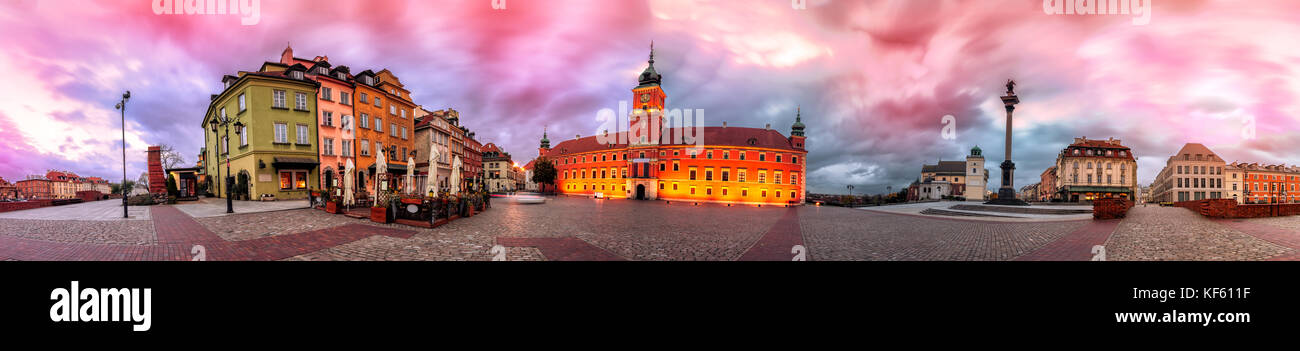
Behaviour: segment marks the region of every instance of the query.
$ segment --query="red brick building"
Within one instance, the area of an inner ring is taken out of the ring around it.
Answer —
[[[53,182],[47,179],[36,177],[31,178],[19,181],[15,183],[17,189],[20,197],[26,199],[50,199],[54,198],[53,186]]]
[[[557,191],[566,194],[634,199],[755,204],[803,204],[805,191],[806,157],[804,127],[798,114],[788,137],[769,127],[753,128],[728,126],[689,128],[700,132],[702,145],[675,143],[672,136],[682,134],[683,128],[670,129],[657,140],[645,137],[644,126],[655,123],[641,119],[663,114],[666,96],[660,85],[662,76],[655,71],[652,51],[648,66],[640,76],[638,86],[632,89],[634,108],[648,113],[631,117],[629,131],[565,140],[550,148],[549,139],[542,138],[539,154],[555,163],[557,170]]]
[[[16,185],[12,184],[7,181],[2,177],[0,177],[0,200],[14,199],[18,197],[18,191]]]

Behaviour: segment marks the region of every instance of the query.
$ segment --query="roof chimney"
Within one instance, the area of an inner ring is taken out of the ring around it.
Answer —
[[[770,123],[766,124],[765,125],[765,130],[769,130],[771,129],[770,124]]]

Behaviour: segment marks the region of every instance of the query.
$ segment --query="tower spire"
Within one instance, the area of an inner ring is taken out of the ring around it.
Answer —
[[[806,127],[801,121],[801,106],[797,106],[796,115],[796,122],[792,124],[791,129],[791,136],[797,136],[802,137],[805,135],[804,131]]]
[[[650,49],[649,60],[648,62],[652,65],[654,62],[654,44],[653,39],[650,44]]]

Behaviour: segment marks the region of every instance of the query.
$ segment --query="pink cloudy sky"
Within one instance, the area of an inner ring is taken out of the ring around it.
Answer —
[[[493,10],[490,0],[436,1],[261,1],[259,24],[243,27],[234,15],[155,16],[149,0],[95,1],[44,1],[0,0],[0,67],[7,83],[0,88],[0,174],[10,180],[56,168],[115,179],[121,176],[120,124],[113,106],[124,89],[134,93],[128,109],[128,172],[134,180],[144,169],[143,149],[150,144],[173,144],[192,163],[202,142],[200,123],[210,94],[220,92],[220,77],[275,59],[290,41],[299,57],[328,55],[333,63],[359,70],[388,68],[400,76],[418,103],[429,109],[456,108],[482,141],[500,144],[524,163],[533,157],[543,126],[549,126],[552,141],[598,130],[597,111],[628,100],[653,39],[670,107],[706,110],[706,125],[770,125],[787,134],[797,106],[801,106],[809,137],[809,183],[815,192],[842,192],[846,184],[871,192],[903,186],[917,177],[922,163],[962,157],[972,145],[983,147],[992,169],[1001,160],[1002,112],[997,99],[1007,78],[1016,78],[1021,101],[1015,123],[1017,185],[1032,184],[1072,137],[1120,138],[1139,155],[1140,182],[1149,183],[1169,156],[1185,142],[1203,142],[1230,161],[1294,163],[1300,160],[1300,82],[1294,68],[1300,66],[1300,1],[1155,1],[1149,25],[1134,25],[1131,15],[1085,16],[1044,14],[1042,1],[807,1],[806,9],[793,9],[789,0],[535,1],[507,0],[505,10]],[[942,115],[957,117],[957,139],[940,138]],[[1242,137],[1245,120],[1254,120],[1255,138]]]

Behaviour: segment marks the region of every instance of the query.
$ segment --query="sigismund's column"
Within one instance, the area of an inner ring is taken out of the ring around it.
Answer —
[[[1016,198],[1017,192],[1013,185],[1015,165],[1012,159],[1012,131],[1013,113],[1016,104],[1020,102],[1014,91],[1015,82],[1009,79],[1006,84],[1007,90],[1006,95],[1001,97],[1006,111],[1005,150],[1005,158],[1000,167],[1002,171],[1002,180],[997,199],[987,202],[988,204],[1011,205],[1018,205],[1027,206],[1028,203]]]

